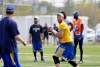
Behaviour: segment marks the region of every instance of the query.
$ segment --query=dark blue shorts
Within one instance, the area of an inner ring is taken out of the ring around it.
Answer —
[[[73,60],[74,58],[74,48],[73,43],[69,42],[71,43],[64,43],[59,45],[55,52],[55,54],[57,57],[61,57],[62,55],[63,59],[68,60]]]
[[[32,43],[33,49],[34,52],[40,51],[43,51],[42,43],[40,42],[34,42]]]

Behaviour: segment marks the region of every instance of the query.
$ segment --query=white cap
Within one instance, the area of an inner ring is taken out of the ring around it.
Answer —
[[[56,14],[63,17],[65,16],[61,13]]]
[[[39,17],[37,16],[35,16],[33,17],[39,20]]]

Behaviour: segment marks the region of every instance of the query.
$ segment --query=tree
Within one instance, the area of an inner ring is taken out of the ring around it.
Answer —
[[[68,15],[72,15],[72,14],[74,10],[74,4],[73,0],[67,0],[64,5],[64,10],[67,14]]]
[[[43,1],[38,4],[33,4],[33,13],[36,14],[43,14],[42,12],[42,11],[40,10],[45,9],[44,12],[46,9],[46,13],[43,13],[46,14],[52,14],[52,10],[56,8],[52,5],[52,4],[45,1]]]
[[[15,3],[15,0],[3,0],[7,3]]]

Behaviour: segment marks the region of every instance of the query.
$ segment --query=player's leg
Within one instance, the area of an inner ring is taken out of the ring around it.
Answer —
[[[40,52],[41,57],[41,61],[44,61],[44,56],[43,51],[43,47],[41,42],[39,42],[37,43],[38,49]]]
[[[48,46],[49,44],[49,35],[46,36],[47,44]]]
[[[79,42],[79,46],[80,52],[80,63],[83,63],[83,37]]]
[[[34,62],[37,62],[37,51],[33,51],[34,55]]]
[[[0,54],[0,61],[1,59],[1,52]]]
[[[66,50],[65,50],[62,56],[61,61],[62,62],[64,62],[66,60],[62,57],[66,54]]]
[[[56,45],[56,38],[53,34],[52,38],[53,36],[53,44]]]
[[[34,41],[32,45],[33,49],[34,58],[34,62],[37,62],[37,43],[35,42]]]
[[[60,67],[60,64],[59,57],[58,57],[54,55],[53,58],[54,62],[56,67]]]
[[[54,56],[53,54],[53,59],[56,67],[60,67],[60,64],[59,57],[61,57],[64,51],[64,48],[62,48],[62,45],[59,45],[55,52]]]
[[[2,53],[1,52],[1,48],[0,50],[0,63],[2,63],[2,59],[1,55]]]
[[[73,60],[74,58],[74,48],[73,43],[67,43],[66,49],[65,50],[65,54],[62,56],[66,59],[64,60],[67,60],[69,64],[70,64],[74,67],[78,67],[78,64]]]
[[[12,52],[15,63],[17,67],[21,67],[20,63],[19,62],[18,52],[17,47],[14,52]]]
[[[79,65],[74,61],[69,60],[68,63],[72,65],[74,67],[79,67]]]
[[[43,51],[40,50],[41,60],[42,61],[44,61]]]
[[[45,36],[44,34],[43,41],[43,45],[45,45]]]
[[[76,59],[77,46],[79,41],[76,39],[74,39],[74,55]]]
[[[10,53],[5,53],[7,54],[2,54],[2,58],[4,63],[4,66],[2,67],[16,67],[14,60],[11,56]]]

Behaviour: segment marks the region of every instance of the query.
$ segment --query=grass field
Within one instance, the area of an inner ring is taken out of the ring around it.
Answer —
[[[45,45],[44,50],[44,52],[45,62],[41,62],[40,59],[40,55],[38,52],[38,61],[39,62],[35,63],[32,61],[34,60],[32,51],[31,46],[26,46],[26,47],[19,45],[19,49],[20,63],[21,63],[23,67],[55,67],[53,63],[52,56],[56,47],[57,46],[51,45],[47,45],[49,46]],[[100,43],[98,44],[93,43],[95,44],[93,44],[89,43],[85,45],[84,46],[84,63],[79,65],[81,66],[79,67],[100,67]],[[72,67],[66,62],[61,62],[61,67]],[[79,59],[79,50],[78,48],[77,59],[78,61]],[[0,67],[1,67],[1,63],[0,62]]]

